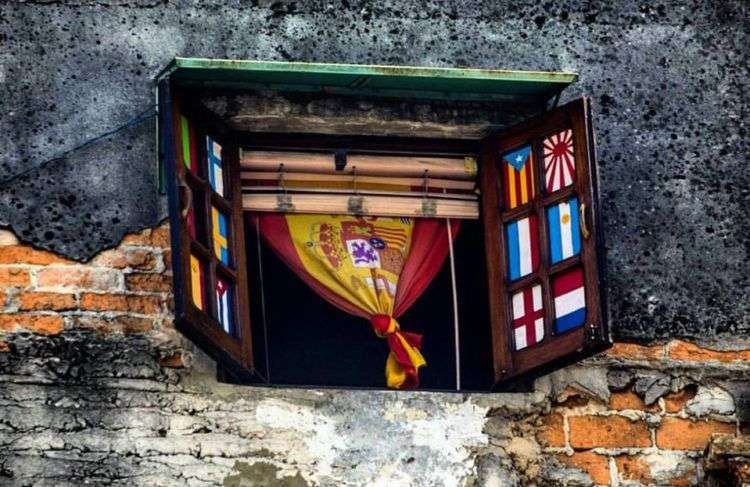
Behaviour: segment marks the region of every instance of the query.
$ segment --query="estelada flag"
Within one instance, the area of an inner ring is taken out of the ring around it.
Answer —
[[[529,202],[535,194],[533,153],[530,146],[526,146],[504,155],[502,159],[502,169],[504,185],[505,203],[505,209],[511,209]]]

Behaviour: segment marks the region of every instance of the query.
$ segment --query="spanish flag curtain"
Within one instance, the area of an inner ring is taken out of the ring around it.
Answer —
[[[419,386],[418,370],[427,363],[420,352],[422,335],[401,331],[397,319],[417,300],[437,274],[448,253],[448,240],[445,219],[366,217],[336,215],[264,213],[253,215],[253,222],[264,240],[296,274],[324,299],[345,312],[368,319],[376,334],[387,340],[390,350],[386,365],[386,380],[388,387],[399,389],[413,389]],[[451,224],[454,236],[457,232],[459,224],[457,220]]]

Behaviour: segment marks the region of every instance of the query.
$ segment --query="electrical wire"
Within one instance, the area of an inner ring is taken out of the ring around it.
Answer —
[[[151,105],[145,110],[118,127],[88,140],[77,146],[68,150],[57,156],[46,160],[38,164],[36,164],[20,172],[6,178],[0,180],[0,186],[3,186],[10,182],[14,181],[32,172],[40,169],[54,162],[60,161],[66,158],[69,154],[87,147],[105,138],[115,134],[125,129],[136,125],[144,121],[157,114],[156,105]]]

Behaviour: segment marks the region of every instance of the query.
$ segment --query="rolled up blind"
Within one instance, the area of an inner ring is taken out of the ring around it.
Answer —
[[[266,151],[243,151],[241,155],[243,206],[244,210],[304,213],[317,213],[417,217],[433,217],[475,219],[479,217],[476,185],[477,165],[475,159],[468,157],[438,157],[356,154],[337,160],[333,153]]]

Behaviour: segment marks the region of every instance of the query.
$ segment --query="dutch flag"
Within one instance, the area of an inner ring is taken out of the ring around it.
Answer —
[[[575,268],[559,275],[553,278],[552,285],[555,313],[555,327],[556,333],[561,333],[581,326],[585,323],[586,317],[586,309],[583,271],[579,268]]]
[[[547,209],[547,215],[549,231],[549,239],[551,263],[555,264],[580,253],[581,243],[579,226],[578,207],[578,201],[576,197],[572,197],[567,201],[562,202]]]

